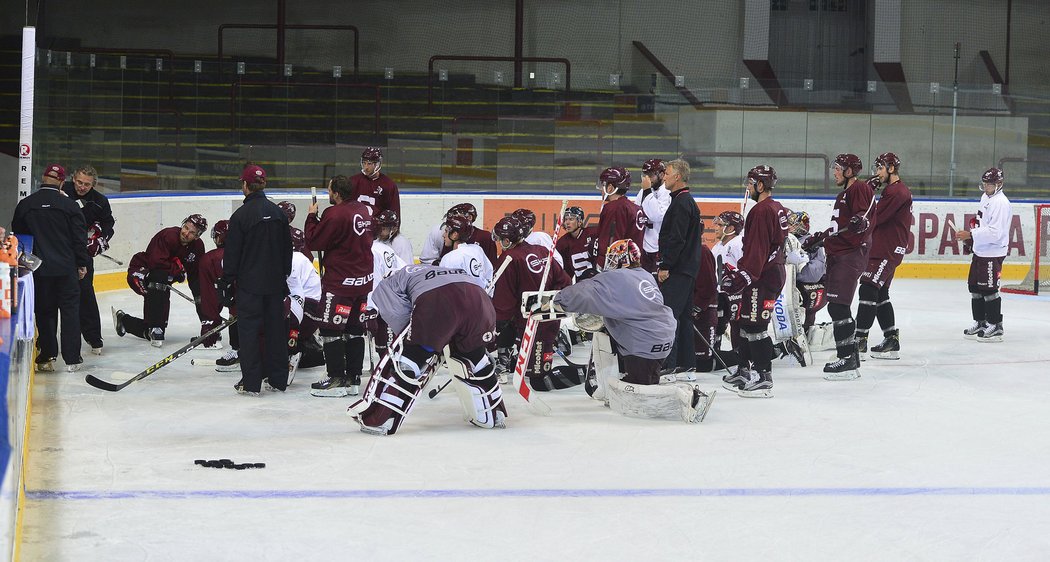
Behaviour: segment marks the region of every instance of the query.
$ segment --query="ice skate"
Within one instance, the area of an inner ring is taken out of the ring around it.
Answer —
[[[972,326],[968,328],[963,331],[964,338],[972,340],[978,340],[978,334],[983,330],[987,323],[979,321],[975,321]]]
[[[311,384],[311,395],[317,397],[343,397],[350,396],[351,386],[350,378],[344,377],[326,377],[325,379]]]
[[[234,388],[238,394],[254,397],[258,397],[260,394],[260,392],[254,391],[250,391],[246,390],[243,381],[243,379],[234,385]]]
[[[126,330],[123,325],[122,320],[124,313],[122,310],[115,309],[115,307],[111,307],[111,312],[115,331],[118,337],[122,337],[126,334]]]
[[[1004,333],[1002,323],[994,323],[996,324],[987,323],[981,331],[977,335],[977,341],[986,343],[995,342],[1002,342]]]
[[[735,392],[739,392],[750,378],[751,372],[748,367],[742,365],[737,367],[736,372],[723,376],[723,388]]]
[[[865,335],[865,337],[857,337],[856,340],[857,349],[856,354],[860,362],[861,361],[866,361],[866,355],[868,352],[868,339]]]
[[[218,372],[234,372],[240,370],[239,358],[237,350],[232,349],[227,351],[224,355],[215,361],[216,366],[215,370]]]
[[[36,372],[54,372],[55,370],[54,363],[57,358],[45,358],[41,359],[39,357],[35,364],[35,368]]]
[[[858,353],[854,352],[844,358],[839,358],[832,362],[827,363],[824,368],[824,379],[830,381],[846,381],[856,379],[860,377],[859,368],[859,360]]]
[[[773,383],[770,371],[765,371],[749,370],[749,378],[736,393],[741,397],[754,398],[768,398],[773,397]]]
[[[891,333],[885,337],[883,342],[871,348],[870,353],[871,357],[879,359],[894,360],[898,360],[900,357],[899,353],[900,349],[899,335],[896,333]]]
[[[147,334],[147,338],[150,342],[152,346],[157,348],[162,347],[164,341],[165,335],[164,329],[159,327],[151,328]]]

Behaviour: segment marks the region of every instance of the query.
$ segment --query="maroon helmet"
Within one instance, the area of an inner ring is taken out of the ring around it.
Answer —
[[[289,223],[293,221],[296,215],[296,206],[292,203],[288,201],[279,201],[278,206],[286,216]]]
[[[370,177],[373,179],[377,178],[382,167],[382,153],[380,149],[376,147],[366,147],[361,154],[361,162],[362,174],[364,174],[364,165],[367,161],[376,164],[374,171]]]
[[[198,230],[198,236],[204,233],[208,230],[208,224],[206,218],[199,214],[192,214],[184,219],[181,224],[183,225],[188,222],[192,224]]]
[[[306,247],[306,242],[305,233],[298,228],[290,227],[290,234],[293,251],[298,252],[304,251]]]
[[[531,232],[534,228],[536,223],[536,216],[534,212],[525,208],[520,208],[512,212],[512,216],[516,217],[521,223],[527,233]]]
[[[464,241],[469,240],[474,233],[475,228],[467,216],[451,216],[445,219],[443,226],[450,234],[454,232],[459,234],[459,240]]]
[[[1002,169],[994,167],[985,171],[982,175],[981,183],[999,183],[1003,182],[1005,177]]]
[[[211,232],[211,237],[217,247],[224,247],[224,239],[229,227],[229,223],[228,220],[218,220],[213,226]]]
[[[644,162],[642,166],[642,173],[645,175],[652,175],[664,173],[666,170],[666,164],[661,159],[649,159]]]
[[[621,190],[625,191],[630,187],[631,181],[630,171],[622,167],[611,167],[606,169],[600,174],[599,183],[599,187],[603,192],[606,185],[611,184],[619,191]]]
[[[374,230],[378,231],[378,229],[385,227],[396,227],[400,226],[400,220],[398,215],[394,210],[387,209],[376,215],[372,222],[372,226]]]
[[[887,168],[887,170],[892,167],[896,171],[893,173],[899,173],[901,162],[899,157],[895,153],[889,152],[880,154],[875,160],[873,164],[877,167],[881,165]]]
[[[771,190],[774,188],[778,178],[774,169],[767,165],[762,165],[752,168],[747,175],[747,179],[755,181],[757,183],[761,181],[767,190]]]
[[[833,162],[834,165],[840,167],[844,171],[848,169],[853,171],[853,175],[856,176],[863,168],[861,160],[857,155],[848,153],[841,153],[836,156]]]
[[[725,211],[720,213],[716,219],[716,223],[720,223],[727,226],[731,226],[736,234],[742,233],[744,226],[744,217],[739,212],[733,211]]]
[[[517,243],[524,239],[525,235],[525,229],[521,222],[517,217],[510,215],[499,220],[494,226],[492,232],[493,239],[498,242],[501,239],[506,239],[511,241],[511,243]]]
[[[460,203],[450,208],[445,214],[445,218],[452,216],[464,216],[468,218],[471,223],[475,222],[478,215],[476,207],[470,203]]]

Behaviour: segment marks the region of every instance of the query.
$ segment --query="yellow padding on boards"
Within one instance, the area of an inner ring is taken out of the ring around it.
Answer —
[[[968,275],[969,263],[912,263],[904,262],[896,269],[895,278],[951,279],[965,280]],[[96,292],[127,289],[126,271],[95,274],[94,285]],[[1020,280],[1024,278],[1030,266],[1026,264],[1004,264],[1003,269],[1003,280]],[[315,261],[315,270],[317,265]]]

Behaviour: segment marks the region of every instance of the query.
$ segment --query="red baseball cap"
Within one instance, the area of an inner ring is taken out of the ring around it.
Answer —
[[[46,167],[43,175],[57,180],[61,183],[65,180],[66,176],[66,172],[63,166],[56,164],[50,164],[46,166]]]
[[[240,179],[250,184],[255,183],[261,183],[266,181],[266,174],[263,168],[257,165],[247,165],[241,173]]]

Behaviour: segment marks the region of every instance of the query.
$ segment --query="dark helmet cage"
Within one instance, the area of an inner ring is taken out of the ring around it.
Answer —
[[[895,153],[889,152],[880,154],[875,160],[874,163],[875,167],[882,165],[888,169],[892,167],[897,174],[900,170],[901,160]]]
[[[212,240],[216,242],[217,245],[220,245],[218,241],[218,237],[223,236],[228,232],[229,224],[228,220],[220,220],[215,223],[212,228],[211,232],[211,236]]]
[[[994,166],[985,171],[982,175],[982,183],[1000,183],[1004,181],[1005,177],[1003,170]]]
[[[469,220],[469,218],[464,216],[450,216],[445,221],[443,226],[450,234],[455,233],[459,234],[459,240],[464,241],[468,240],[474,234],[475,228]]]
[[[666,172],[666,165],[664,161],[659,159],[649,159],[644,162],[642,166],[642,173],[645,175],[652,175]]]
[[[198,232],[198,236],[208,231],[208,224],[206,218],[200,214],[192,214],[184,219],[181,224],[183,225],[188,222],[194,225]]]
[[[286,216],[289,223],[293,221],[296,215],[296,206],[292,203],[288,201],[282,201],[278,203],[278,206]]]
[[[776,172],[772,167],[765,165],[761,165],[753,168],[748,172],[747,177],[748,180],[753,180],[757,183],[761,181],[767,190],[771,190],[774,188],[778,178]]]
[[[534,229],[537,219],[535,213],[528,209],[520,208],[512,212],[512,216],[516,217],[520,221],[526,232],[530,232]]]
[[[566,208],[563,218],[570,216],[577,219],[581,224],[585,219],[585,214],[582,208],[578,206],[572,206]]]
[[[493,228],[492,235],[494,240],[506,239],[513,243],[517,243],[524,239],[525,235],[524,227],[519,219],[513,216],[506,216],[498,221]]]
[[[631,177],[630,173],[626,168],[620,167],[611,167],[605,169],[600,175],[599,181],[600,183],[599,187],[604,190],[605,186],[609,184],[613,185],[618,191],[627,191],[631,184]]]
[[[853,171],[853,175],[855,176],[860,173],[863,167],[860,158],[856,155],[848,153],[837,154],[834,160],[834,164],[840,167],[844,170],[848,169]]]
[[[293,251],[298,252],[302,252],[306,247],[305,233],[301,230],[293,227],[290,232],[292,247]]]
[[[742,233],[744,226],[744,217],[739,212],[733,211],[724,211],[717,216],[718,220],[724,225],[733,227],[735,233],[738,234]]]

